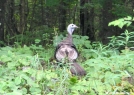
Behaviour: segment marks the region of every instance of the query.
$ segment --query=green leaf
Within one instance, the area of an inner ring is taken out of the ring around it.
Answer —
[[[6,95],[23,95],[21,92],[16,90],[17,91],[9,92],[11,93],[6,93]]]
[[[41,42],[41,40],[39,39],[35,39],[35,43],[37,44]]]
[[[127,26],[129,26],[132,22],[128,20],[131,20],[132,17],[128,16],[129,17],[119,19],[111,22],[107,25],[109,26],[113,25],[114,26],[119,26],[117,27],[121,28],[126,25]]]
[[[21,83],[21,77],[16,77],[15,80],[15,84],[18,85]]]
[[[2,55],[0,59],[2,59],[0,60],[4,62],[8,62],[12,61],[12,58],[5,55]]]
[[[78,81],[77,77],[73,76],[75,77],[71,77],[69,81],[71,85],[73,85],[77,83],[78,83]]]
[[[19,58],[18,62],[23,65],[26,66],[30,65],[30,62],[24,58],[20,59]]]
[[[37,74],[36,78],[38,82],[39,81],[42,80],[44,76],[44,72],[40,71],[38,71]]]
[[[41,89],[37,87],[30,87],[30,91],[32,95],[36,95],[41,93]]]
[[[119,28],[121,28],[121,30],[124,25],[125,24],[121,22],[121,23],[118,24]],[[116,26],[117,26],[117,25],[116,24]]]

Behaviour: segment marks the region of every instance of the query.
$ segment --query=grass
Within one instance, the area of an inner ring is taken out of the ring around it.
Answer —
[[[54,50],[55,49],[51,48],[46,49],[40,46],[34,45],[33,49],[33,45],[29,46],[29,47],[25,45],[22,47],[4,47],[0,49],[0,84],[0,94],[3,95],[85,95],[122,95],[120,94],[127,95],[133,95],[134,93],[134,58],[134,51],[128,50],[130,49],[125,49],[120,53],[116,51],[113,49],[107,49],[107,46],[106,46],[96,43],[96,48],[88,49],[92,47],[90,47],[85,49],[82,49],[82,48],[84,44],[77,44],[78,49],[81,50],[81,54],[78,60],[83,67],[84,67],[87,72],[87,75],[83,77],[73,76],[72,76],[70,72],[66,66],[62,67],[58,66],[53,58],[53,54]]]

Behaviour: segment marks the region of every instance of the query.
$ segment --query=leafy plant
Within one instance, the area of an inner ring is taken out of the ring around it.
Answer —
[[[116,37],[115,36],[109,37],[111,39],[109,45],[115,48],[120,48],[118,47],[124,46],[124,48],[130,47],[128,48],[133,48],[133,46],[134,40],[133,42],[134,38],[134,32],[132,32],[134,31],[130,32],[127,30],[125,30],[123,34],[122,32],[121,35]],[[111,25],[118,26],[120,28],[124,27],[122,26],[128,26],[126,27],[130,26],[131,22],[132,24],[133,18],[129,16],[128,17],[119,19],[111,22],[109,24],[110,27]]]
[[[128,17],[118,19],[118,20],[113,21],[108,24],[108,26],[115,25],[113,26],[118,26],[120,28],[124,28],[122,27],[126,25],[127,27],[130,26],[130,25],[134,19],[130,16],[126,16]]]

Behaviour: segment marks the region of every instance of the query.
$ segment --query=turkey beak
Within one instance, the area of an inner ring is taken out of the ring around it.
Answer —
[[[75,28],[80,28],[77,26],[75,26]]]

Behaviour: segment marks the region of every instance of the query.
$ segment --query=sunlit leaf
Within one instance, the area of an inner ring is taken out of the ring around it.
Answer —
[[[15,84],[18,85],[21,83],[21,77],[16,77],[15,80]]]

